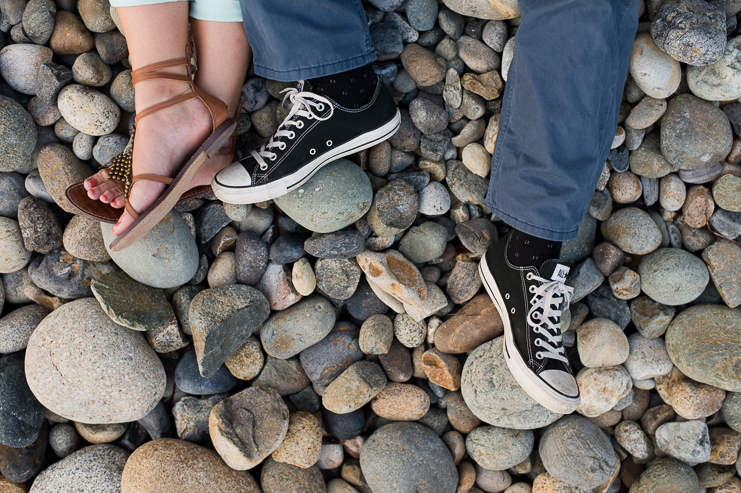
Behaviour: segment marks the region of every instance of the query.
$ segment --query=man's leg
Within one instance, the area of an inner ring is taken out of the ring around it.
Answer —
[[[245,26],[254,54],[255,73],[260,76],[281,81],[302,81],[299,88],[288,93],[287,97],[293,105],[291,111],[274,135],[265,146],[219,173],[212,184],[216,197],[227,203],[254,203],[276,198],[298,187],[325,164],[383,141],[395,132],[400,122],[400,116],[392,97],[374,73],[370,64],[376,58],[364,12],[359,0],[301,0],[241,0]]]
[[[561,344],[560,313],[567,306],[573,290],[563,284],[571,264],[558,260],[560,242],[574,237],[586,212],[612,143],[637,22],[638,0],[519,0],[522,21],[515,38],[515,52],[504,95],[499,131],[493,156],[489,188],[484,200],[485,206],[515,230],[490,249],[479,264],[482,281],[502,316],[505,327],[505,357],[515,378],[534,399],[555,412],[570,413],[579,406],[579,392]]]

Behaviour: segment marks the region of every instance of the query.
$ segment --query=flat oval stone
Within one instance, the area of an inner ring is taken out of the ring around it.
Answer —
[[[722,55],[726,40],[726,35],[724,11],[704,2],[692,0],[682,0],[660,5],[652,18],[651,34],[657,45],[674,59],[688,64],[702,66],[716,62]]]
[[[361,253],[365,248],[365,240],[363,236],[359,231],[353,230],[345,230],[309,238],[307,238],[303,245],[306,252],[315,257],[325,259],[349,259]]]
[[[37,80],[36,76],[38,72],[39,68],[42,64],[51,62],[53,54],[51,48],[28,43],[20,43],[6,46],[0,51],[0,73],[5,81],[14,89],[22,94],[31,95],[35,95]]]
[[[473,460],[485,469],[498,471],[505,470],[518,464],[525,460],[533,450],[534,442],[534,433],[529,430],[513,430],[491,426],[480,426],[466,436],[466,449]]]
[[[91,290],[102,307],[114,322],[134,330],[147,331],[164,327],[174,315],[173,311],[163,291],[138,283],[122,272],[113,272],[99,277],[91,282]]]
[[[378,416],[394,421],[417,421],[427,414],[430,408],[430,400],[427,394],[420,388],[414,385],[389,382],[383,390],[376,395],[371,402],[371,406],[373,410]]]
[[[638,270],[641,280],[641,287],[644,293],[657,302],[667,305],[674,306],[689,303],[701,295],[708,283],[710,277],[706,266],[699,258],[683,250],[675,248],[662,248],[647,256],[641,261]]]
[[[642,33],[637,35],[633,47],[629,67],[630,74],[636,83],[644,93],[651,97],[658,99],[666,98],[675,92],[679,86],[681,78],[681,68],[679,62],[661,50],[656,44],[649,33]]]
[[[26,447],[35,442],[38,438],[44,419],[45,410],[30,390],[24,370],[24,355],[20,353],[16,353],[3,357],[0,361],[0,443],[6,446],[17,448]]]
[[[607,480],[614,470],[617,459],[613,448],[607,435],[588,419],[578,415],[570,415],[564,417],[546,429],[541,438],[539,446],[539,453],[543,461],[543,465],[550,474],[570,485],[588,488],[595,488]]]
[[[713,197],[717,205],[721,208],[731,212],[741,212],[741,177],[730,174],[726,174],[717,179],[713,185],[712,191]]]
[[[101,222],[101,229],[108,253],[115,263],[125,272],[135,280],[150,286],[160,288],[172,288],[186,283],[194,276],[199,266],[199,254],[193,235],[180,214],[172,210],[150,231],[130,247],[118,252],[112,252],[108,246],[114,238],[112,234],[112,225]]]
[[[278,462],[289,464],[304,469],[314,466],[319,459],[322,447],[322,428],[320,422],[314,415],[307,412],[300,411],[289,414],[288,430],[282,442],[277,449],[273,451],[272,458]]]
[[[726,101],[741,98],[741,71],[736,62],[741,46],[741,37],[734,37],[727,42],[722,56],[712,64],[703,66],[688,66],[686,72],[688,85],[693,94],[705,100],[712,101]]]
[[[4,96],[0,96],[0,121],[4,122],[0,132],[0,172],[10,172],[23,169],[31,159],[38,137],[37,131],[32,117],[17,101]],[[5,195],[3,202],[8,200]],[[9,216],[13,214],[3,214]]]
[[[304,227],[312,231],[326,233],[337,231],[357,221],[369,210],[373,199],[373,194],[370,181],[365,173],[355,164],[344,159],[338,159],[321,169],[299,188],[276,199],[275,203],[290,217]]]
[[[73,127],[83,133],[94,136],[106,135],[114,131],[119,124],[121,112],[118,106],[107,96],[93,89],[77,84],[70,84],[60,91],[57,104],[63,118]]]
[[[605,239],[613,243],[623,251],[637,255],[644,255],[657,249],[661,244],[662,239],[661,232],[656,224],[648,214],[640,209],[632,207],[627,207],[613,212],[607,220],[601,226],[601,231]]]
[[[312,382],[317,385],[328,385],[346,369],[354,363],[362,359],[364,353],[360,350],[359,333],[356,327],[347,322],[341,322],[336,324],[330,333],[317,343],[303,350],[300,355],[301,365]]]
[[[25,349],[31,335],[40,322],[49,314],[49,310],[40,305],[32,304],[17,309],[0,318],[0,353],[11,353]]]
[[[78,159],[69,148],[60,144],[47,144],[39,151],[36,162],[45,188],[56,204],[66,211],[72,213],[76,212],[65,196],[65,191],[69,186],[82,181],[92,174],[90,167]]]
[[[503,333],[503,327],[501,319],[496,308],[487,294],[480,294],[473,298],[460,310],[435,330],[435,345],[440,351],[450,354],[461,354],[473,350],[482,344],[495,338]]]
[[[723,160],[730,153],[733,136],[730,124],[723,111],[711,104],[691,95],[684,94],[676,97],[670,101],[667,112],[662,119],[661,132],[661,151],[668,161],[681,170],[703,168],[717,161]]]
[[[136,449],[127,462],[121,478],[120,489],[121,493],[156,493],[165,491],[173,493],[184,493],[202,491],[214,491],[254,493],[260,493],[258,485],[248,472],[236,471],[227,466],[216,452],[186,441],[166,438],[149,442]]]
[[[117,446],[106,444],[88,446],[71,454],[42,471],[35,479],[33,485],[33,493],[76,493],[80,491],[79,480],[84,477],[85,488],[91,491],[109,492],[120,491],[121,478],[124,467],[129,456],[129,452]]]
[[[678,460],[667,457],[662,457],[651,463],[646,469],[631,486],[632,493],[661,493],[670,491],[673,493],[695,493],[702,490],[696,473],[690,466]]]
[[[106,274],[112,273],[115,269],[113,263],[88,262],[74,257],[60,248],[44,256],[36,257],[29,267],[29,274],[34,284],[52,294],[63,298],[74,299],[92,296],[90,285],[94,280]]]
[[[467,359],[463,369],[461,388],[463,399],[475,416],[488,424],[505,428],[518,429],[530,429],[541,428],[557,420],[561,415],[551,412],[539,404],[528,395],[516,381],[506,365],[503,354],[503,338],[501,336],[476,348]]]
[[[223,365],[212,375],[206,378],[200,374],[197,360],[195,350],[189,350],[182,356],[177,365],[174,376],[175,383],[180,390],[189,394],[200,395],[211,395],[229,391],[240,382],[228,371],[227,367]]]
[[[305,349],[320,341],[331,331],[336,319],[335,311],[330,302],[323,297],[316,295],[301,301],[281,312],[277,312],[267,320],[260,331],[260,335],[264,350],[271,356],[281,359],[287,359],[298,354]]]
[[[385,387],[387,380],[383,370],[378,364],[368,361],[358,361],[349,367],[326,388],[322,400],[324,407],[331,412],[338,414],[347,414],[359,409],[373,398]]]
[[[310,493],[325,493],[326,487],[320,470],[314,466],[304,469],[290,464],[286,464],[270,458],[264,463],[261,473],[261,484],[263,493],[281,493],[291,491]]]
[[[416,490],[431,493],[447,493],[455,491],[458,477],[454,462],[447,447],[434,431],[418,423],[393,423],[381,427],[369,437],[361,449],[360,458],[361,468],[369,487],[376,493],[387,493]]]
[[[120,423],[138,420],[150,412],[163,396],[165,389],[165,371],[159,359],[140,334],[113,323],[93,298],[85,298],[67,303],[45,318],[31,336],[26,353],[26,373],[29,386],[41,403],[48,409],[71,420],[93,424]],[[110,354],[126,354],[127,358],[110,358]]]
[[[741,365],[741,337],[741,313],[721,305],[697,305],[680,312],[671,323],[665,336],[667,350],[674,365],[691,379],[728,391],[737,392],[741,391],[741,373],[737,370]]]
[[[16,220],[0,216],[0,273],[6,274],[18,271],[27,265],[32,256],[32,252],[26,250],[18,223]]]
[[[99,262],[105,262],[111,259],[106,250],[100,227],[98,222],[81,215],[76,215],[70,221],[64,231],[63,238],[63,244],[66,251],[76,257],[85,260]]]

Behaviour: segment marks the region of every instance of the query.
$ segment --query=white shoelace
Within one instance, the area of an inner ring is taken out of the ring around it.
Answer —
[[[286,88],[280,93],[286,93],[283,100],[283,105],[288,98],[293,106],[286,117],[270,140],[257,151],[252,151],[251,155],[258,163],[261,170],[266,171],[269,167],[265,160],[275,161],[278,155],[270,150],[274,148],[284,150],[288,144],[279,140],[282,136],[290,140],[295,137],[295,132],[289,128],[294,125],[298,130],[304,127],[304,122],[300,120],[294,120],[295,117],[303,117],[309,120],[315,119],[321,121],[329,119],[333,114],[334,108],[328,99],[311,92],[303,91],[304,81],[299,81],[298,88]],[[325,103],[330,109],[330,113],[323,118],[314,112],[313,107],[319,112],[323,112]]]
[[[562,311],[568,308],[573,294],[573,288],[567,286],[561,281],[550,280],[528,273],[526,279],[539,281],[540,286],[530,286],[530,292],[534,294],[530,302],[532,306],[528,313],[527,322],[534,331],[542,336],[535,339],[534,344],[545,350],[536,352],[537,359],[549,358],[558,360],[564,363],[568,362],[562,345],[561,326],[560,319]],[[552,323],[551,318],[557,319],[558,323]]]

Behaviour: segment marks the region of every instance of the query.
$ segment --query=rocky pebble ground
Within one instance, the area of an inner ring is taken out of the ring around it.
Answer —
[[[145,238],[122,252],[110,253],[111,227],[74,215],[63,191],[124,150],[129,139],[134,103],[125,39],[107,0],[0,0],[0,490],[4,493],[152,492],[377,493],[741,493],[741,246],[741,36],[736,24],[741,0],[640,0],[640,20],[612,149],[577,238],[564,244],[562,256],[576,263],[569,276],[575,298],[563,317],[564,338],[583,398],[575,414],[563,417],[540,406],[517,386],[502,356],[502,324],[477,275],[477,260],[508,228],[482,205],[498,128],[502,94],[516,41],[520,15],[515,0],[370,0],[365,7],[378,60],[373,66],[402,109],[401,129],[386,142],[326,166],[301,188],[270,203],[237,206],[199,198],[179,205]],[[279,93],[287,84],[249,75],[243,89],[238,142],[243,155],[265,142],[286,113]]]

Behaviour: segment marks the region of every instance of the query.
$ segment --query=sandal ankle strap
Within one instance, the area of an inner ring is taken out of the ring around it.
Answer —
[[[226,103],[202,90],[194,84],[191,68],[191,52],[189,44],[186,48],[186,56],[182,58],[172,59],[154,63],[132,71],[132,85],[149,80],[159,79],[181,81],[189,84],[191,91],[148,107],[136,114],[134,123],[138,123],[140,119],[160,110],[197,97],[203,102],[210,112],[212,121],[212,130],[215,131],[229,116],[228,109]],[[175,74],[167,72],[159,72],[160,70],[182,65],[186,66],[187,75]]]

